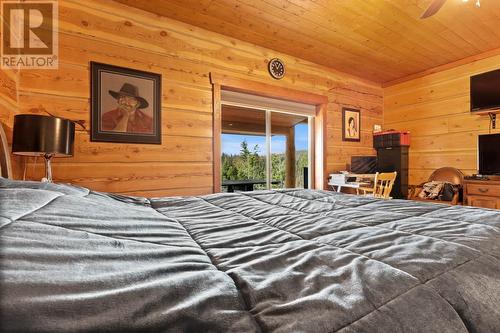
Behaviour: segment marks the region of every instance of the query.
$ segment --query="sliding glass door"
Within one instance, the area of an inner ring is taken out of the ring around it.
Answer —
[[[306,116],[275,112],[270,112],[271,124],[271,146],[270,150],[271,162],[271,172],[272,178],[271,188],[308,188],[309,152],[309,134],[308,117]]]
[[[231,192],[238,191],[247,191],[255,189],[266,189],[267,180],[266,173],[266,157],[267,153],[266,144],[266,111],[262,110],[223,105],[222,110],[222,134],[221,141],[222,145],[221,168],[221,176],[223,191]]]
[[[221,141],[222,145],[221,170],[222,190],[227,192],[285,188],[309,188],[310,183],[309,179],[310,145],[310,116],[301,115],[229,105],[222,105],[222,134]]]

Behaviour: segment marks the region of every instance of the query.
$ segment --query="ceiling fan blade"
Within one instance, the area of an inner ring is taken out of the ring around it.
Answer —
[[[420,17],[420,19],[424,19],[434,15],[439,11],[446,1],[447,0],[433,0],[429,6],[426,10]]]

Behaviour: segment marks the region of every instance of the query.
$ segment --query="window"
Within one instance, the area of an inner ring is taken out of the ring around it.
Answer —
[[[262,189],[295,188],[310,188],[310,165],[312,149],[311,144],[311,129],[315,111],[314,106],[303,104],[282,101],[238,93],[229,92],[229,96],[223,93],[221,113],[221,127],[222,131],[221,144],[221,170],[222,190],[230,192],[237,191],[246,191]]]

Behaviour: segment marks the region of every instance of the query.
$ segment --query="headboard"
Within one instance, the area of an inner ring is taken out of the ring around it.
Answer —
[[[2,177],[11,179],[12,177],[12,170],[8,144],[6,135],[3,126],[3,125],[0,121],[0,174]]]

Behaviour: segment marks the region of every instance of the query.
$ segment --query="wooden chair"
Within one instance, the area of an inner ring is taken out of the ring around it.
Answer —
[[[388,199],[392,199],[390,196],[395,180],[396,180],[397,172],[389,173],[378,173],[378,171],[375,175],[373,188],[364,188],[362,186],[359,190],[364,192],[363,195],[370,196],[377,198]]]
[[[11,179],[12,177],[12,170],[8,144],[6,135],[1,122],[0,125],[0,176],[2,177]]]
[[[439,203],[454,205],[461,204],[461,192],[463,187],[464,177],[463,173],[459,170],[455,168],[451,167],[444,167],[436,170],[432,173],[427,182],[436,181],[448,182],[458,186],[458,191],[453,197],[451,201],[445,201],[420,198],[418,195],[422,191],[424,183],[417,185],[410,185],[409,190],[408,199],[420,201]]]

